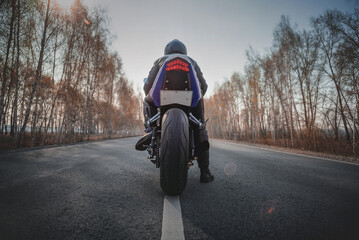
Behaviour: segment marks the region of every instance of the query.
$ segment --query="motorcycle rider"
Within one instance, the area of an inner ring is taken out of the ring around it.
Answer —
[[[209,169],[209,147],[207,129],[196,129],[195,132],[195,140],[197,152],[194,154],[198,156],[198,165],[201,170],[200,183],[206,183],[214,180],[214,177]],[[155,61],[154,65],[150,71],[147,79],[143,87],[146,97],[151,89],[157,75],[161,67],[169,56],[169,55],[174,54],[180,54],[187,55],[187,50],[185,45],[181,41],[174,39],[166,45],[164,52],[164,56]],[[199,67],[197,63],[191,58],[190,59],[197,74],[197,77],[200,82],[202,92],[202,96],[204,96],[207,90],[207,84]],[[151,141],[151,135],[150,133],[153,129],[149,128],[145,130],[148,133],[140,139],[136,145],[136,150],[142,151],[147,149],[144,145],[149,145]],[[157,113],[156,107],[145,99],[144,104],[144,112],[145,122]],[[204,106],[203,99],[201,99],[191,113],[204,124]]]

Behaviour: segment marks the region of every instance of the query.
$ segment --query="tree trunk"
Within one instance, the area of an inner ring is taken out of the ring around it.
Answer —
[[[10,49],[12,41],[13,35],[13,27],[15,19],[16,5],[16,0],[12,0],[11,5],[12,9],[12,13],[10,23],[10,28],[5,57],[5,61],[3,71],[3,79],[1,87],[0,104],[0,132],[2,135],[3,131],[3,125],[6,123],[1,120],[6,118],[3,115],[7,114],[4,111],[5,90],[6,89],[7,77],[8,60],[9,60]]]
[[[19,82],[19,68],[20,48],[20,38],[19,40],[20,32],[20,22],[21,16],[20,18],[21,13],[20,8],[20,0],[18,0],[18,9],[17,18],[18,16],[17,23],[17,33],[16,37],[17,47],[16,69],[15,78],[15,86],[16,84],[15,91],[15,95],[13,105],[13,114],[12,131],[14,131],[10,134],[15,135],[17,134],[18,119],[17,115],[18,107],[18,102]],[[14,147],[16,144],[16,137],[14,137],[14,142],[13,140]]]
[[[41,45],[38,63],[34,82],[30,96],[29,101],[27,105],[24,122],[19,134],[18,145],[18,147],[21,147],[22,143],[22,135],[23,135],[26,128],[26,126],[28,122],[31,108],[33,100],[34,97],[37,89],[37,85],[38,83],[41,79],[42,69],[43,59],[46,41],[47,32],[49,17],[50,0],[48,0],[47,5],[45,20],[44,24],[44,28],[41,41]]]

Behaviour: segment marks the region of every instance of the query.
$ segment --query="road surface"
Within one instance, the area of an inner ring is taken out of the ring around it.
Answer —
[[[139,138],[127,138],[18,152],[0,153],[0,239],[160,239],[164,231],[162,220],[172,216],[164,216],[164,202],[165,196],[160,189],[159,171],[146,157],[145,152],[134,151],[134,145]],[[220,141],[212,140],[210,153],[211,169],[216,178],[213,182],[206,184],[199,183],[199,170],[196,166],[189,168],[188,185],[179,198],[178,207],[184,228],[179,231],[185,239],[359,239],[359,165],[350,164],[284,153]]]

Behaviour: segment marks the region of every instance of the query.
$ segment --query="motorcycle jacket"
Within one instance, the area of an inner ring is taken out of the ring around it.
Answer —
[[[144,85],[144,91],[147,96],[150,91],[152,86],[160,69],[165,62],[169,55],[174,54],[180,54],[187,55],[187,51],[185,45],[181,42],[179,40],[175,39],[167,44],[167,45],[164,52],[165,54],[164,56],[160,58],[155,61],[153,66],[149,73],[147,80]],[[202,96],[204,96],[207,90],[208,86],[198,65],[192,58],[188,57],[192,62],[192,64],[196,72],[198,80],[199,80],[201,87],[202,92]]]

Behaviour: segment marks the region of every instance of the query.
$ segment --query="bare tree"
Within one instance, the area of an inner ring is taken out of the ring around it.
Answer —
[[[359,94],[358,96],[359,80],[359,12],[356,8],[353,13],[343,13],[337,10],[328,10],[322,15],[312,20],[313,28],[308,30],[298,31],[290,22],[289,17],[282,16],[280,23],[274,30],[273,46],[268,54],[260,56],[251,49],[247,53],[248,63],[244,70],[244,74],[234,73],[230,81],[226,81],[217,87],[214,93],[207,101],[207,111],[213,119],[209,124],[209,129],[212,136],[227,138],[233,138],[233,133],[240,129],[243,140],[270,143],[313,150],[352,155],[356,156],[359,136],[358,127]],[[236,119],[238,115],[240,119],[239,124],[234,121],[228,123],[227,119]],[[342,141],[345,136],[346,142]]]

